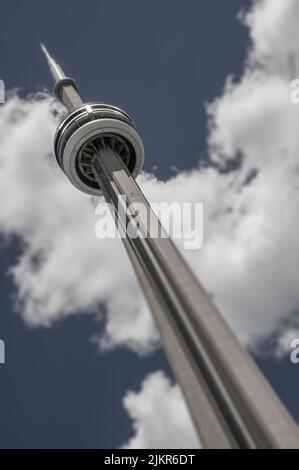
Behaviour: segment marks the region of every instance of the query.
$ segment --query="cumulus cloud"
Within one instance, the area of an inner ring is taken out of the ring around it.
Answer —
[[[121,447],[128,449],[139,449],[146,448],[150,449],[165,448],[181,449],[188,448],[199,448],[200,445],[192,424],[190,417],[178,386],[172,384],[165,374],[159,371],[151,374],[142,382],[140,391],[136,392],[128,391],[123,401],[125,408],[132,420],[132,424],[134,432],[133,437],[125,444]]]
[[[249,26],[249,30],[253,44],[250,56],[250,61],[255,61],[264,66],[269,70],[276,71],[283,75],[288,75],[291,67],[298,71],[298,47],[299,33],[297,28],[299,12],[299,3],[295,0],[286,0],[282,1],[278,0],[260,0],[255,2],[255,6],[245,18],[245,23]]]
[[[222,166],[239,156],[242,163],[240,169],[235,174],[230,189],[224,196],[230,214],[222,224],[227,236],[221,236],[217,254],[228,275],[222,284],[212,275],[209,250],[202,250],[202,256],[205,260],[201,266],[206,283],[212,286],[218,301],[229,320],[245,341],[252,344],[255,339],[269,336],[284,326],[299,323],[294,314],[298,309],[299,297],[297,268],[299,259],[298,242],[296,228],[299,213],[298,182],[298,157],[299,143],[297,130],[299,114],[299,108],[290,103],[290,84],[298,67],[299,54],[297,24],[299,17],[298,2],[291,0],[284,2],[273,0],[258,1],[245,20],[250,29],[253,44],[242,79],[237,83],[228,82],[224,94],[210,106],[211,126],[209,141],[212,158]],[[220,220],[224,213],[220,211]],[[229,285],[235,290],[233,294]]]
[[[220,307],[224,315],[245,343],[252,345],[274,333],[285,318],[292,318],[291,328],[296,322],[294,315],[299,305],[299,295],[297,271],[299,251],[296,223],[298,219],[298,191],[299,107],[290,103],[290,81],[299,61],[298,30],[299,9],[297,0],[265,0],[257,2],[244,19],[253,40],[242,78],[236,83],[230,78],[222,95],[208,107],[209,133],[207,142],[212,165],[206,168],[199,167],[179,174],[167,181],[159,181],[151,175],[143,174],[138,181],[152,202],[173,202],[174,195],[177,202],[191,201],[204,203],[204,244],[201,250],[184,253]],[[98,340],[100,347],[106,350],[122,343],[143,354],[157,346],[158,336],[120,240],[97,240],[94,230],[97,219],[94,212],[96,201],[80,193],[70,185],[56,165],[52,152],[52,144],[57,118],[49,111],[62,112],[49,97],[25,100],[14,95],[0,110],[0,194],[3,204],[0,216],[0,230],[5,236],[17,235],[22,241],[22,251],[11,270],[17,290],[16,297],[20,312],[30,326],[47,325],[72,313],[91,313],[104,320],[104,332]]]

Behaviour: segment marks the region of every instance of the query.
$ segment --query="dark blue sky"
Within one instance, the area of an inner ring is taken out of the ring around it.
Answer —
[[[108,2],[99,0],[38,2],[31,0],[24,2],[12,0],[1,2],[0,56],[1,60],[0,74],[8,89],[18,87],[24,94],[52,85],[46,64],[39,48],[39,42],[43,41],[68,74],[76,77],[82,97],[88,100],[103,100],[122,107],[132,115],[144,140],[146,152],[145,168],[149,170],[158,165],[157,174],[162,178],[170,177],[173,164],[180,169],[196,166],[199,159],[205,157],[206,122],[204,103],[210,101],[221,92],[226,75],[232,74],[237,77],[241,74],[248,44],[247,30],[235,19],[240,8],[250,4],[249,0],[231,0],[227,2],[216,0],[169,0],[145,2],[113,0]],[[27,329],[19,315],[13,312],[13,286],[6,271],[18,254],[18,242],[2,245],[0,253],[0,338],[5,339],[7,364],[0,367],[0,448],[54,447],[85,448],[112,448],[120,445],[132,435],[130,420],[123,409],[121,401],[127,389],[138,389],[141,382],[149,372],[163,369],[170,373],[165,357],[161,351],[142,359],[126,349],[120,349],[104,354],[98,353],[89,338],[99,328],[90,316],[71,317],[50,329]],[[296,402],[297,391],[292,387],[296,376],[294,368],[289,362],[277,363],[260,359],[259,363],[294,415],[299,419],[299,406]]]

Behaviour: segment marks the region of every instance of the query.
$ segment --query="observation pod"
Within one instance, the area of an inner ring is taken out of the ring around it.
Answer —
[[[58,127],[55,137],[55,152],[58,163],[69,180],[76,188],[90,195],[97,196],[102,195],[102,191],[96,179],[93,168],[93,163],[98,152],[108,147],[119,155],[131,175],[135,178],[141,171],[144,161],[144,149],[142,141],[130,116],[119,108],[110,105],[98,103],[85,104],[68,115]]]

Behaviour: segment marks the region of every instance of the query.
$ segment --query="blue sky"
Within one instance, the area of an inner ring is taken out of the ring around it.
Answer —
[[[162,2],[116,1],[107,2],[88,0],[84,2],[69,1],[35,2],[31,0],[20,2],[14,0],[2,2],[0,40],[1,76],[8,90],[18,88],[22,96],[52,86],[46,64],[39,48],[39,42],[43,41],[67,73],[76,78],[82,97],[88,101],[101,100],[120,106],[133,116],[145,144],[145,170],[150,171],[156,166],[156,175],[163,180],[174,175],[173,167],[182,170],[196,168],[198,160],[206,160],[207,120],[204,105],[222,93],[226,77],[231,74],[237,79],[242,73],[249,44],[248,31],[237,19],[238,11],[251,5],[250,1],[189,0],[185,2],[166,0]],[[0,367],[0,448],[60,447],[77,448],[114,448],[126,442],[133,434],[132,423],[122,404],[122,400],[127,390],[138,390],[143,379],[148,373],[163,369],[171,377],[171,372],[162,351],[158,349],[142,357],[122,346],[107,352],[99,352],[90,338],[104,327],[90,315],[73,315],[56,323],[50,328],[29,328],[14,307],[15,286],[7,273],[11,265],[15,263],[23,248],[19,239],[9,239],[0,248],[0,296],[1,300],[0,337],[5,341],[7,364]],[[299,420],[298,388],[294,366],[286,359],[258,358],[258,363],[295,417]]]

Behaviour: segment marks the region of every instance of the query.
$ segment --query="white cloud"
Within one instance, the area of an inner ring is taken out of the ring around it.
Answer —
[[[179,388],[177,385],[172,385],[168,378],[161,372],[151,373],[141,384],[141,390],[137,392],[128,391],[124,399],[124,406],[132,420],[134,434],[132,438],[125,444],[121,447],[128,449],[140,449],[144,448],[148,449],[171,448],[175,449],[194,448],[199,448],[200,446]]]
[[[290,66],[298,69],[298,48],[299,34],[298,29],[299,3],[295,0],[264,0],[255,2],[255,6],[247,16],[246,22],[250,29],[251,37],[254,45],[252,52],[251,59],[254,59],[268,68],[277,71],[282,75],[286,75]]]

